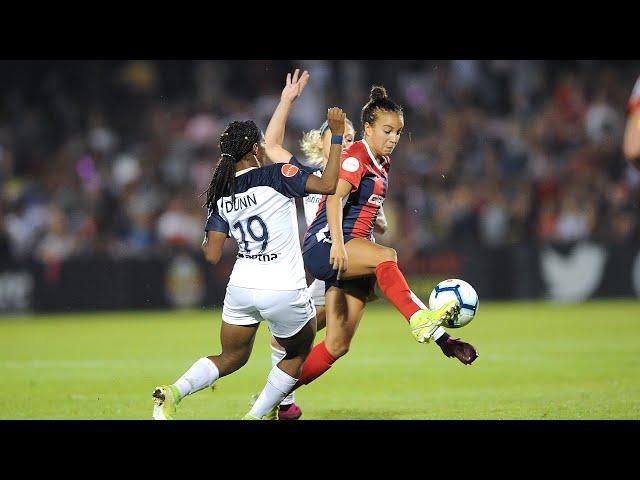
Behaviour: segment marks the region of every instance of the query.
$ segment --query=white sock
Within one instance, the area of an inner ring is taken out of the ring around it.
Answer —
[[[286,352],[278,349],[272,345],[271,348],[272,352],[271,357],[272,363],[272,367],[274,367],[286,356]],[[288,395],[287,395],[281,403],[283,405],[289,405],[295,402],[295,392],[292,392]]]
[[[410,291],[411,297],[414,302],[423,310],[428,309],[426,305],[417,297],[413,291]]]
[[[439,326],[434,332],[432,335],[432,337],[434,341],[439,339],[446,331],[443,327]]]
[[[250,411],[249,415],[257,418],[261,418],[282,402],[282,401],[291,391],[298,380],[290,376],[277,367],[273,367],[267,379],[267,383]]]
[[[219,377],[219,372],[215,364],[208,357],[203,357],[196,361],[174,384],[179,391],[182,397],[194,393],[207,387],[215,382]]]

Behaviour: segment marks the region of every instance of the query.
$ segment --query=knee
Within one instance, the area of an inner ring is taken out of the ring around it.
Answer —
[[[302,362],[310,353],[313,348],[313,346],[311,342],[303,344],[294,346],[289,346],[286,351],[286,359],[290,360],[294,360],[298,359]]]
[[[243,367],[248,362],[249,356],[241,356],[243,357],[239,357],[236,361],[236,364],[238,369]]]
[[[383,261],[390,261],[397,262],[397,253],[395,249],[387,247],[384,247],[383,251],[382,252]]]
[[[246,354],[230,354],[222,352],[220,356],[218,357],[218,361],[223,365],[222,369],[226,371],[225,376],[236,371],[243,367],[247,362],[250,356]]]
[[[350,345],[350,340],[344,339],[338,339],[340,340],[326,341],[325,339],[325,345],[329,353],[336,359],[340,358],[348,353]]]

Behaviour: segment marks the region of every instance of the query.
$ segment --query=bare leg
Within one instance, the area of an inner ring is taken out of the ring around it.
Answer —
[[[411,290],[404,276],[397,266],[397,255],[395,250],[359,238],[355,238],[348,241],[345,246],[348,257],[347,270],[340,275],[343,280],[371,274],[375,274],[379,288],[385,296],[403,316],[409,323],[416,313],[423,312],[416,319],[417,325],[420,326],[430,320],[430,311],[424,309],[424,305],[415,295]],[[453,305],[448,305],[447,308],[454,309]],[[454,312],[447,312],[447,314],[454,314]],[[439,320],[434,317],[433,321]]]
[[[286,349],[286,355],[277,365],[273,367],[268,377],[267,383],[255,402],[246,418],[264,418],[267,413],[273,411],[293,389],[301,373],[302,366],[312,347],[316,329],[314,317],[296,334],[288,338],[277,337],[278,343]]]
[[[326,310],[324,306],[316,306],[316,331],[319,331],[325,328],[326,324]],[[286,350],[278,341],[275,336],[271,335],[271,346],[274,348],[283,352]]]
[[[325,306],[321,305],[317,306],[316,307],[316,315],[317,327],[317,331],[320,331],[325,328],[326,324],[326,310]]]
[[[376,267],[380,264],[387,261],[392,261],[397,262],[397,254],[395,250],[360,238],[353,238],[346,243],[345,246],[348,256],[348,267],[346,271],[341,274],[341,279],[349,279],[374,274],[376,273]]]
[[[219,378],[230,374],[245,365],[250,355],[259,323],[249,326],[232,325],[223,321],[221,328],[221,336],[222,352],[218,355],[214,355],[197,360],[171,387],[175,390],[159,388],[154,392],[154,397],[158,399],[157,407],[163,406],[164,416],[158,412],[154,412],[154,418],[160,417],[171,418],[175,409],[175,403],[186,396],[193,394],[211,385]],[[169,406],[164,404],[168,393],[170,398]]]
[[[302,373],[295,388],[311,382],[329,370],[335,360],[347,353],[352,339],[364,311],[365,299],[364,293],[339,289],[332,286],[327,292],[326,298],[327,316],[327,338],[316,345],[303,366]]]
[[[221,377],[231,374],[246,364],[250,356],[259,324],[247,326],[232,325],[223,321],[222,323],[220,336],[221,340],[222,352],[218,355],[208,357],[217,367]]]
[[[284,398],[280,406],[278,417],[281,420],[292,420],[297,419],[302,415],[302,411],[298,405],[296,405],[295,392],[293,391]],[[271,339],[272,354],[271,356],[272,366],[274,366],[279,363],[282,358],[286,355],[284,348],[272,334]],[[324,328],[326,321],[325,309],[324,306],[316,306],[316,323],[321,320],[322,324],[317,329]],[[290,408],[293,404],[293,409]]]
[[[364,312],[365,304],[365,300],[363,296],[360,292],[353,290],[330,287],[326,294],[327,302],[327,331],[325,340],[325,344],[328,351],[336,360],[347,353],[349,349],[351,341],[355,333]]]
[[[292,377],[299,378],[300,372],[303,364],[308,355],[311,350],[316,331],[316,323],[315,318],[307,323],[298,333],[291,337],[287,338],[283,338],[275,337],[278,343],[284,347],[286,355],[277,365],[280,369]]]

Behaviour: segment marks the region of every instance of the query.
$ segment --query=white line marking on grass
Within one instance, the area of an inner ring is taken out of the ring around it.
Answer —
[[[106,368],[130,366],[132,363],[131,361],[119,360],[99,361],[101,360],[62,360],[28,360],[26,361],[0,361],[0,368],[12,368],[16,369],[27,368],[87,368]]]

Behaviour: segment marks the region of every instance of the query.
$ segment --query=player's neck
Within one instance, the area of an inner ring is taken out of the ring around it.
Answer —
[[[251,155],[245,157],[237,162],[235,166],[235,171],[237,172],[248,169],[253,168],[258,168],[262,165],[259,164],[255,155]]]
[[[384,159],[383,155],[377,152],[371,142],[367,140],[367,139],[363,137],[362,141],[368,146],[369,150],[378,161],[382,162],[385,160]]]

